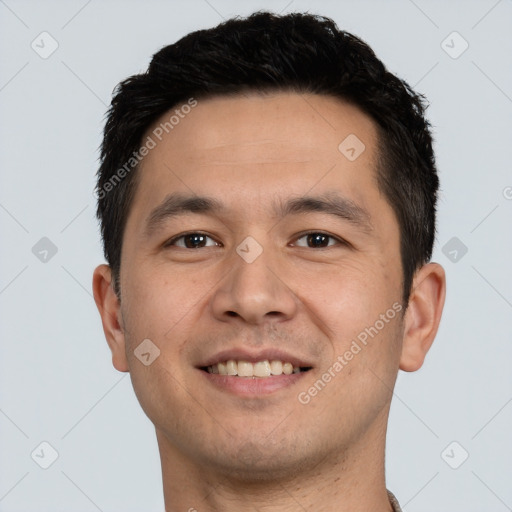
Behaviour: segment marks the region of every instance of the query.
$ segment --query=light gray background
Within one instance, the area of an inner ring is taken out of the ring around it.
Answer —
[[[511,0],[452,1],[398,0],[390,2],[289,0],[236,2],[227,0],[147,1],[30,1],[0,0],[0,87],[1,151],[0,228],[2,249],[0,271],[1,342],[0,365],[0,511],[163,511],[159,458],[153,428],[136,401],[128,376],[114,371],[91,293],[91,277],[94,266],[103,261],[92,193],[104,114],[114,86],[127,76],[145,70],[153,52],[195,29],[213,26],[225,18],[267,7],[277,12],[307,11],[332,16],[339,26],[364,38],[389,68],[429,97],[442,188],[435,259],[447,269],[448,295],[440,331],[423,368],[415,374],[400,373],[391,412],[387,453],[387,482],[406,512],[500,512],[512,509],[512,380],[511,363],[512,275],[510,260],[512,245],[512,122],[512,4]],[[48,237],[59,251],[43,263],[31,249],[43,237]],[[58,43],[58,49],[45,60],[31,48],[32,41],[48,50],[51,42],[38,34],[46,30]],[[39,444],[46,440],[60,455],[47,470],[36,464],[50,461],[50,450]],[[454,236],[469,249],[465,255],[454,247],[441,250]],[[456,59],[465,42],[452,32],[457,31],[470,47]]]

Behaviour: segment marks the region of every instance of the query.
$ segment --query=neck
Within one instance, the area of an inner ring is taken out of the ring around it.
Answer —
[[[248,503],[256,510],[260,509],[269,512],[283,512],[300,510],[314,510],[318,512],[352,512],[356,510],[371,510],[375,512],[391,512],[392,508],[387,495],[384,472],[385,425],[384,432],[380,429],[361,438],[358,443],[334,457],[330,455],[313,464],[306,464],[292,472],[255,479],[231,474],[218,467],[211,466],[192,460],[170,443],[163,433],[157,429],[157,436],[161,458],[166,512],[188,511],[193,512],[234,512],[246,508]]]

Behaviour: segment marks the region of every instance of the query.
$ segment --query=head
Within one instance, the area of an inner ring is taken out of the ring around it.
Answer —
[[[146,73],[130,77],[117,87],[107,119],[97,183],[98,209],[107,263],[95,271],[94,292],[116,368],[130,372],[137,396],[156,428],[160,440],[188,459],[225,470],[238,460],[237,475],[275,467],[275,474],[325,457],[329,454],[383,434],[397,370],[418,370],[435,336],[444,300],[444,273],[438,265],[429,263],[434,241],[438,180],[423,99],[387,70],[363,40],[338,29],[331,19],[303,14],[277,15],[258,13],[247,18],[230,20],[212,29],[195,32],[155,54]],[[212,387],[205,369],[229,354],[255,357],[262,351],[282,360],[288,357],[306,368],[287,388],[252,397]],[[146,366],[137,355],[137,350],[150,354]]]

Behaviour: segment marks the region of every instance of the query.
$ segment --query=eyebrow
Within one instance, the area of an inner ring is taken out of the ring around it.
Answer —
[[[371,232],[373,228],[369,212],[350,199],[334,193],[330,193],[319,196],[303,196],[283,201],[274,201],[273,208],[276,213],[277,217],[281,219],[289,215],[304,214],[316,212],[320,212],[337,217],[349,222],[367,233]],[[166,220],[191,213],[198,214],[228,214],[228,208],[220,201],[212,197],[200,196],[188,196],[177,193],[171,193],[158,206],[153,209],[147,218],[144,231],[147,236],[151,236]]]
[[[147,219],[145,229],[145,233],[148,237],[161,225],[167,220],[171,218],[189,213],[202,214],[216,214],[224,212],[226,208],[221,202],[214,198],[201,196],[185,196],[176,192],[167,196],[162,203],[152,210]]]
[[[328,193],[320,196],[302,196],[298,198],[289,200],[285,203],[278,203],[275,208],[279,217],[283,218],[288,215],[305,213],[320,212],[328,214],[347,221],[367,233],[370,233],[373,229],[369,212],[364,208],[353,201],[336,193]]]

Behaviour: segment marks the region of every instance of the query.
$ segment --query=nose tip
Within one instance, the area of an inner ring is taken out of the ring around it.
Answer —
[[[272,263],[275,269],[277,264],[276,260],[270,262],[270,255],[267,250],[259,252],[258,247],[247,236],[246,241],[238,246],[242,249],[248,249],[234,264],[232,269],[220,284],[213,297],[212,304],[214,315],[223,321],[237,319],[252,324],[258,324],[272,320],[289,319],[296,312],[296,298],[291,290],[268,264]],[[250,264],[246,259],[247,254],[252,255]],[[253,258],[258,251],[258,256]],[[259,243],[257,245],[263,249]]]
[[[240,318],[251,324],[257,324],[262,321],[267,320],[278,319],[286,315],[282,312],[277,310],[265,312],[265,306],[263,303],[260,307],[253,305],[249,311],[248,307],[246,312],[242,314],[240,311],[240,307],[237,308],[238,311],[233,310],[229,310],[225,312],[226,316],[236,318]]]

